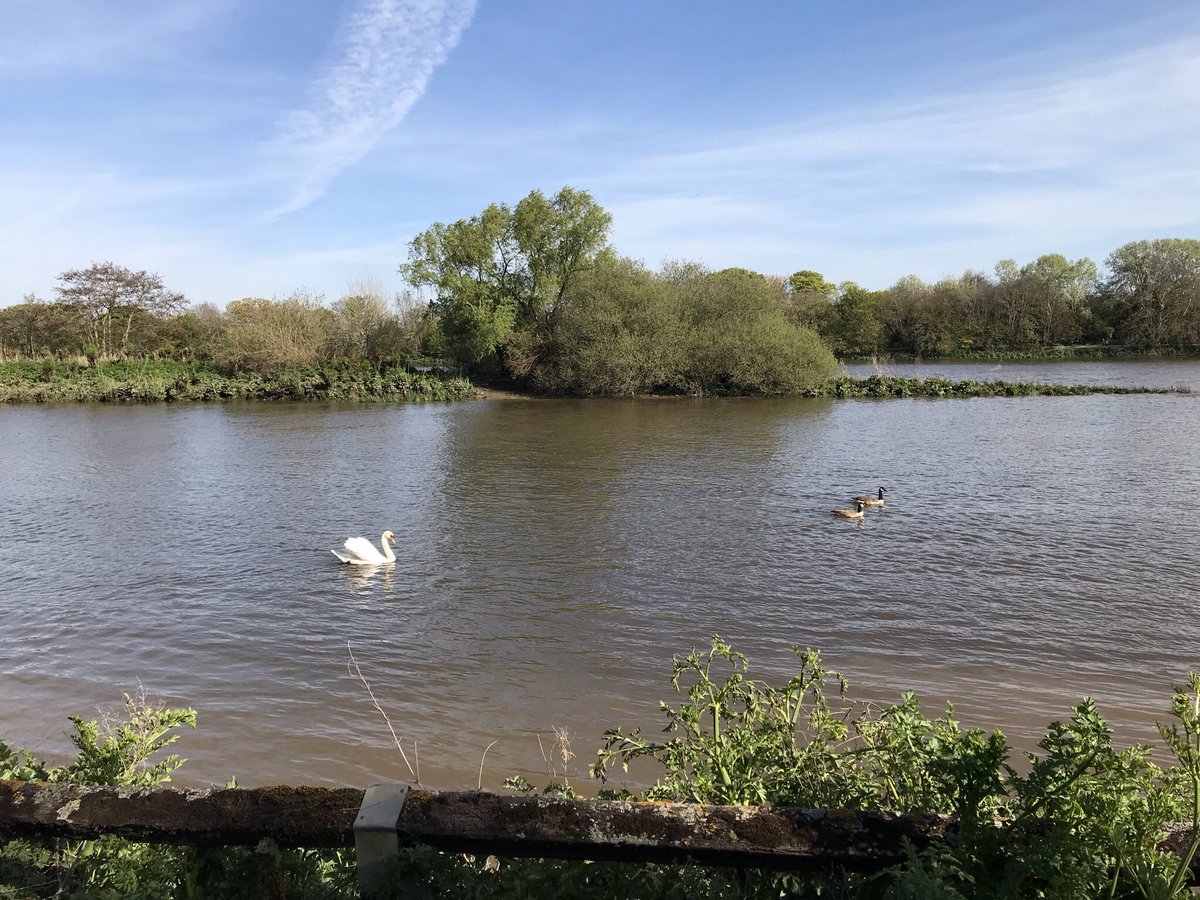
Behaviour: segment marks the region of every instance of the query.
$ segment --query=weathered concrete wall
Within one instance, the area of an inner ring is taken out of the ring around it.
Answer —
[[[702,863],[795,869],[836,866],[859,869],[880,868],[899,860],[904,838],[919,847],[931,841],[953,839],[954,824],[946,817],[646,803],[496,795],[482,792],[438,792],[411,790],[396,827],[401,834],[444,849],[540,857],[666,861],[688,859]],[[304,787],[199,790],[111,788],[25,782],[0,782],[0,835],[81,838],[107,833],[147,842],[251,845],[268,836],[282,846],[353,846],[353,821],[362,802],[363,791]]]
[[[664,862],[688,860],[700,864],[799,870],[832,869],[877,870],[900,861],[905,840],[917,847],[956,840],[956,823],[948,816],[776,808],[728,807],[498,795],[481,792],[438,792],[410,790],[396,825],[400,834],[442,849],[514,856]],[[365,794],[362,790],[280,786],[263,788],[202,790],[110,788],[0,780],[0,837],[91,837],[110,833],[138,841],[208,845],[253,845],[268,837],[282,846],[354,846],[353,825]],[[1175,827],[1163,847],[1183,853],[1191,838],[1190,825]]]

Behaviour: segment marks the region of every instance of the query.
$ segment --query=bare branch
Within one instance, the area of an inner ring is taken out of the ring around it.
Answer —
[[[421,784],[418,772],[409,761],[390,719],[376,698],[369,683],[363,674],[353,653],[351,645],[347,642],[349,657],[348,670],[360,680],[367,692],[376,710],[380,713],[388,727],[395,744],[407,769],[417,785]]]

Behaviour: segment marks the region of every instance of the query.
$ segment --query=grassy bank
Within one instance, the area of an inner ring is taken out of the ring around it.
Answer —
[[[174,361],[104,362],[93,366],[53,362],[12,362],[0,364],[0,403],[81,402],[153,402],[176,401],[271,400],[414,402],[469,399],[476,394],[468,380],[436,373],[414,373],[399,367],[376,367],[368,365],[325,365],[264,373],[242,372],[226,375],[209,365]]]
[[[376,367],[366,364],[324,365],[263,373],[243,372],[227,375],[206,364],[171,361],[106,362],[93,365],[48,361],[0,363],[0,403],[58,403],[97,402],[120,403],[243,400],[405,402],[468,400],[480,395],[467,379],[435,372],[415,373],[400,367]],[[1167,388],[1046,384],[998,381],[986,382],[876,375],[863,378],[838,377],[802,392],[799,396],[838,398],[939,398],[1061,396],[1100,394],[1189,393],[1187,387]]]

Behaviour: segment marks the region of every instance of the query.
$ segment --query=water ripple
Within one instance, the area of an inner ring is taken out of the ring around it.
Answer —
[[[495,738],[484,783],[544,770],[536,736],[562,724],[576,734],[581,759],[610,724],[658,724],[657,699],[668,696],[670,656],[719,632],[744,648],[763,675],[787,673],[793,645],[814,645],[868,697],[889,700],[914,687],[935,706],[950,697],[966,722],[999,726],[1026,743],[1090,691],[1127,739],[1148,738],[1174,684],[1198,663],[1195,572],[1200,568],[1200,424],[1192,397],[1096,397],[953,401],[486,402],[424,407],[217,406],[213,407],[0,409],[0,606],[7,626],[0,640],[0,739],[63,753],[67,714],[89,714],[138,686],[200,710],[200,730],[181,745],[193,780],[340,783],[406,777],[382,719],[347,666],[350,642],[382,705],[406,740],[416,739],[428,784],[471,785],[484,747]],[[390,527],[401,537],[396,564],[364,571],[339,567],[328,550],[353,533],[371,537]],[[859,525],[833,519],[830,509],[879,484],[889,486],[888,505]]]

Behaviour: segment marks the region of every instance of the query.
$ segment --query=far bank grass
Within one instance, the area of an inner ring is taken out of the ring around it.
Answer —
[[[147,361],[104,362],[93,366],[52,362],[12,362],[0,364],[0,402],[12,403],[77,402],[113,402],[120,403],[190,401],[261,400],[416,402],[470,399],[477,394],[467,379],[434,373],[414,373],[400,367],[357,365],[326,365],[265,373],[243,372],[227,375],[206,364],[175,361]]]
[[[90,402],[123,403],[246,400],[395,402],[451,401],[477,398],[481,394],[467,379],[439,373],[415,373],[399,367],[342,364],[300,368],[267,373],[243,372],[226,376],[207,364],[172,361],[105,362],[93,366],[49,361],[0,363],[0,403],[67,403]],[[863,378],[845,376],[834,378],[802,392],[798,396],[844,399],[865,398],[949,398],[1191,393],[1189,387],[1157,388],[1135,386],[1042,384],[1026,382],[952,380],[875,375]]]

